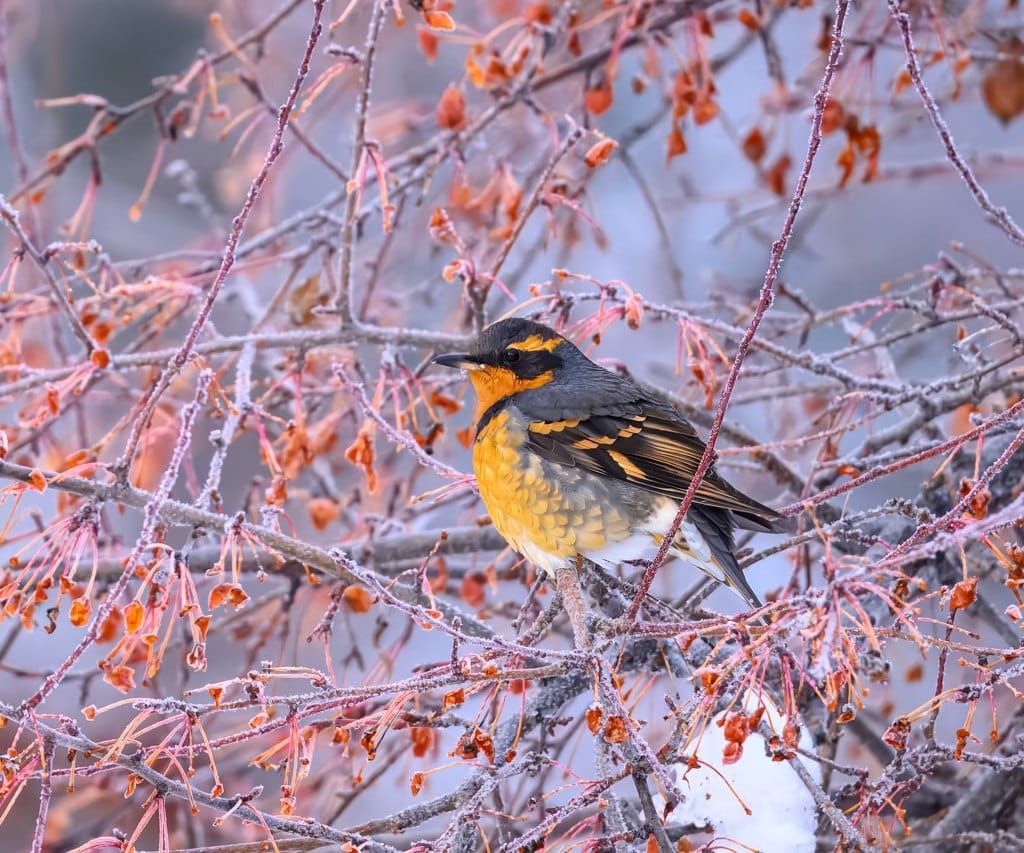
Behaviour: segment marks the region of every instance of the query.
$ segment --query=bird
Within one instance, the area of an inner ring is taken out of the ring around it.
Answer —
[[[434,364],[466,370],[477,397],[472,462],[481,498],[496,529],[511,547],[543,573],[557,577],[569,569],[578,571],[584,559],[606,568],[651,556],[664,539],[692,482],[706,448],[694,427],[667,403],[627,379],[593,362],[573,343],[547,325],[514,316],[493,323],[476,336],[465,353],[446,353],[433,358]],[[752,609],[762,606],[735,558],[734,529],[782,533],[787,523],[779,513],[730,485],[711,465],[699,486],[668,552],[736,592]]]

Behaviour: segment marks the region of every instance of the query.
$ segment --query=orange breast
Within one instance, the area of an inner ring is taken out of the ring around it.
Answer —
[[[619,513],[610,511],[608,504],[580,472],[545,462],[525,448],[527,422],[515,409],[505,409],[484,426],[473,445],[473,463],[481,496],[496,528],[512,547],[543,571],[553,572],[556,567],[570,562],[580,554],[602,549],[609,535],[614,539],[627,535],[628,525]]]

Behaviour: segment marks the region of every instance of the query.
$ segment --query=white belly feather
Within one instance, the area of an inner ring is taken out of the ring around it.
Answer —
[[[664,535],[668,532],[678,508],[674,502],[666,500],[642,528],[627,538],[607,544],[601,549],[589,551],[581,550],[582,556],[606,569],[611,569],[624,562],[654,559]],[[721,583],[727,582],[725,576],[714,560],[709,546],[695,525],[684,519],[679,528],[675,545],[671,548],[669,554],[682,560]],[[557,568],[574,564],[573,560],[541,550],[527,541],[518,543],[517,550],[540,571],[553,575]]]

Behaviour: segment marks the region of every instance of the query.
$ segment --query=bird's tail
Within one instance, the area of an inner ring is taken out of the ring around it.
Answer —
[[[746,579],[735,557],[732,535],[732,520],[726,511],[709,508],[691,506],[684,524],[680,529],[680,556],[713,579],[731,588],[753,609],[760,608],[763,604]]]

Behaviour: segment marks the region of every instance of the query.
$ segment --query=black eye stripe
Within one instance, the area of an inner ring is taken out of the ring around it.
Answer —
[[[505,364],[516,364],[520,359],[522,354],[518,349],[512,348],[506,348],[502,354],[502,359]]]

